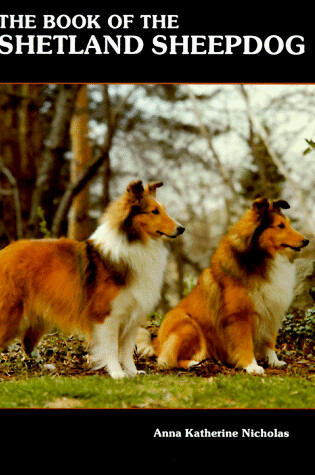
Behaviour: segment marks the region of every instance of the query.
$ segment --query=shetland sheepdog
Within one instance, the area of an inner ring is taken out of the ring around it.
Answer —
[[[53,325],[70,332],[78,332],[87,338],[90,343],[90,363],[94,369],[105,367],[111,377],[118,379],[127,376],[135,376],[137,371],[133,358],[137,330],[158,302],[167,258],[167,251],[163,241],[165,237],[174,238],[183,233],[185,229],[167,214],[164,206],[155,199],[156,190],[163,182],[156,182],[143,187],[141,180],[130,183],[124,194],[109,205],[99,226],[87,241],[79,242],[64,238],[59,239],[21,240],[12,243],[0,252],[0,348],[17,336],[21,336],[25,352],[30,354],[42,335]]]
[[[159,329],[157,337],[153,340],[146,329],[140,329],[136,348],[140,354],[150,356],[157,355],[158,366],[166,368],[188,368],[208,358],[245,369],[249,373],[264,374],[264,368],[259,366],[256,359],[266,359],[269,365],[277,367],[284,366],[285,362],[278,360],[275,350],[276,337],[282,319],[292,300],[295,280],[294,264],[289,261],[291,249],[298,251],[310,242],[291,227],[289,220],[280,210],[290,208],[288,203],[282,200],[270,202],[266,199],[259,199],[254,201],[251,207],[221,241],[218,248],[212,256],[210,267],[204,270],[198,279],[196,287],[174,308],[168,312]]]

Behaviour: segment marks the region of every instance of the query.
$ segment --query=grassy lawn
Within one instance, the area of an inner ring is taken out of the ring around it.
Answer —
[[[85,343],[73,336],[66,336],[56,331],[44,337],[34,355],[26,357],[19,341],[15,341],[8,350],[0,353],[0,408],[218,408],[280,408],[304,409],[315,408],[315,360],[314,347],[315,325],[315,308],[307,312],[304,319],[298,319],[288,316],[284,323],[278,341],[279,355],[287,364],[286,369],[266,368],[264,376],[253,376],[226,366],[221,363],[207,360],[188,371],[164,371],[158,369],[154,358],[141,359],[135,356],[138,369],[143,370],[147,373],[134,379],[112,380],[105,371],[95,372],[88,368]]]
[[[164,374],[139,376],[135,379],[131,379],[114,381],[106,375],[92,375],[79,377],[63,376],[52,377],[48,376],[5,381],[0,382],[0,408],[7,408],[125,408],[315,408],[315,401],[314,378],[307,379],[296,376],[273,376],[257,377],[241,373],[233,375],[219,375],[215,377],[205,378],[188,375]]]

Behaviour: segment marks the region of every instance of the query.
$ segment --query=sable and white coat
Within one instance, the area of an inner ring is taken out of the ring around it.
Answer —
[[[104,215],[102,223],[87,241],[80,242],[69,239],[21,240],[11,244],[0,252],[0,348],[17,336],[21,336],[24,349],[30,355],[42,335],[52,326],[58,326],[64,330],[82,334],[90,343],[90,361],[94,368],[105,367],[113,378],[137,375],[133,357],[137,329],[158,303],[167,259],[167,252],[163,242],[165,238],[175,238],[185,230],[177,221],[168,216],[163,205],[155,199],[156,189],[161,186],[161,182],[153,183],[144,188],[140,179],[130,184],[123,195],[109,205]]]
[[[290,250],[298,251],[310,242],[301,234],[292,228],[288,219],[280,210],[289,208],[289,204],[282,200],[270,202],[266,199],[259,199],[254,201],[251,207],[223,238],[211,259],[210,267],[202,272],[195,287],[176,307],[169,311],[159,328],[157,337],[153,341],[145,330],[141,332],[136,347],[144,354],[151,355],[156,353],[159,366],[170,368],[175,367],[188,368],[206,358],[212,358],[243,369],[250,373],[264,374],[264,368],[258,364],[256,359],[266,359],[269,365],[278,367],[286,364],[278,360],[275,350],[277,333],[282,319],[292,300],[295,276],[294,266],[289,259]]]
[[[93,328],[90,354],[93,367],[97,369],[105,366],[113,378],[122,378],[126,374],[134,377],[137,372],[133,359],[133,354],[136,337],[139,327],[145,323],[146,318],[154,309],[159,301],[165,267],[167,262],[167,249],[162,241],[150,239],[144,246],[141,242],[129,242],[126,236],[109,227],[109,223],[105,221],[89,239],[104,257],[110,255],[112,261],[118,264],[122,261],[130,268],[132,275],[131,282],[121,289],[116,298],[112,301],[110,315],[100,324],[95,324]]]

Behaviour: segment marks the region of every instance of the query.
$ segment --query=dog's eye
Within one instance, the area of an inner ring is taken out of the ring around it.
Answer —
[[[152,212],[153,214],[158,215],[159,214],[159,210],[158,209],[154,209]]]
[[[277,226],[282,229],[286,227],[285,226],[284,223],[282,223]]]

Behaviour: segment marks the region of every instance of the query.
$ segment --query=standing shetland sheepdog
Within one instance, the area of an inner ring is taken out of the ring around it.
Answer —
[[[94,369],[105,367],[113,379],[136,375],[137,371],[133,359],[133,354],[138,327],[144,323],[147,314],[153,310],[159,298],[167,256],[167,252],[163,242],[163,236],[174,238],[185,231],[182,226],[168,216],[163,205],[155,199],[156,188],[162,186],[162,182],[153,183],[144,188],[140,180],[130,183],[123,195],[109,205],[102,219],[102,223],[85,243],[67,239],[21,240],[11,244],[0,252],[0,348],[12,338],[21,334],[25,351],[30,354],[42,335],[53,325],[72,332],[80,332],[90,340],[90,359]]]
[[[286,364],[278,360],[275,350],[276,337],[282,319],[292,300],[295,277],[294,266],[288,259],[289,249],[299,250],[310,242],[291,227],[288,218],[282,214],[281,208],[287,209],[290,205],[285,201],[268,202],[265,198],[253,202],[252,206],[222,240],[212,259],[210,268],[203,271],[199,278],[196,286],[186,298],[167,314],[160,328],[156,339],[152,341],[147,330],[143,329],[139,332],[137,347],[140,354],[147,355],[158,354],[158,366],[168,368],[177,367],[188,368],[206,358],[210,358],[243,368],[249,373],[264,373],[263,368],[257,364],[256,358],[266,358],[270,365],[279,367]]]

